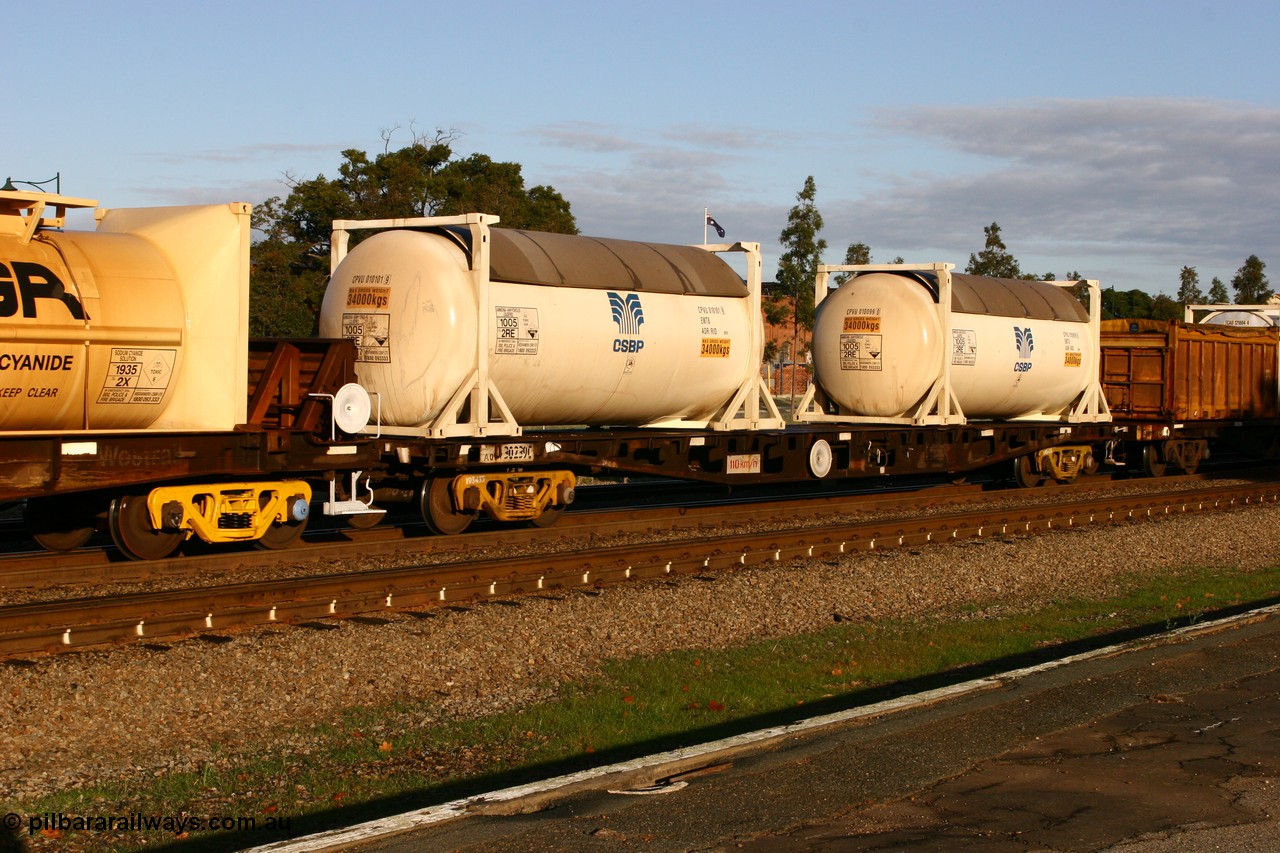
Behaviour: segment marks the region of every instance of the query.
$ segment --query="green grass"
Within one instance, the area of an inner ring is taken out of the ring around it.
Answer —
[[[1012,613],[1007,606],[973,604],[925,619],[869,623],[844,621],[816,634],[756,642],[728,649],[679,651],[659,656],[608,661],[595,679],[559,686],[554,700],[513,712],[468,721],[434,722],[430,706],[406,704],[353,709],[332,723],[298,732],[321,742],[310,754],[269,752],[252,761],[215,760],[198,772],[177,773],[136,784],[83,789],[33,802],[8,804],[6,810],[19,813],[209,815],[255,816],[259,824],[288,817],[294,835],[551,775],[800,718],[811,713],[872,701],[890,691],[911,692],[945,678],[969,678],[993,660],[1001,666],[1023,665],[1057,646],[1098,638],[1107,643],[1135,626],[1170,627],[1203,618],[1210,611],[1275,597],[1280,589],[1280,570],[1249,572],[1206,569],[1128,583],[1123,593],[1107,600],[1064,599]],[[85,833],[33,840],[33,849],[122,849],[174,840],[173,833]],[[228,849],[275,840],[273,833],[213,833],[182,840],[182,850]]]

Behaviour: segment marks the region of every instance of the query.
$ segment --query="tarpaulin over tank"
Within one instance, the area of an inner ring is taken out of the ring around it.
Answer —
[[[1068,289],[1053,283],[1019,279],[1006,279],[964,274],[952,274],[952,311],[970,314],[1087,323],[1089,319],[1088,310]],[[929,273],[905,272],[897,274],[915,278],[925,283],[937,297],[937,277]]]
[[[491,229],[491,280],[525,284],[677,294],[682,293],[729,298],[747,298],[747,285],[735,271],[715,255],[700,248],[500,228]],[[470,237],[464,229],[448,228],[451,235],[465,244]]]

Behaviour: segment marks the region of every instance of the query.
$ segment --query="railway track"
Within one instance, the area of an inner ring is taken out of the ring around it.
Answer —
[[[476,559],[480,534],[463,537],[463,546],[434,539],[433,563],[295,577],[0,606],[0,654],[9,657],[81,649],[108,643],[171,639],[256,625],[289,623],[432,606],[465,604],[526,594],[579,589],[802,559],[828,559],[855,552],[1033,533],[1097,524],[1125,523],[1163,515],[1214,511],[1280,500],[1280,483],[1211,485],[1194,491],[1092,496],[1036,505],[988,506],[971,510],[943,510],[926,515],[825,519],[822,523],[707,535],[706,526],[725,522],[726,507],[685,512],[687,525],[703,528],[697,538],[599,546],[588,545],[590,522],[535,533],[575,540],[573,549]],[[748,514],[770,515],[777,524],[778,506],[734,507],[736,521]],[[960,490],[934,496],[939,503],[972,501],[975,495]],[[797,514],[811,521],[817,506]],[[351,543],[367,556],[370,544]],[[654,522],[637,517],[628,523],[642,525]],[[926,499],[913,495],[916,506]],[[510,530],[495,535],[510,538]]]
[[[8,527],[0,525],[0,603],[5,590],[63,588],[78,585],[199,581],[238,572],[278,573],[285,567],[352,559],[410,556],[434,561],[461,549],[471,552],[517,546],[540,551],[578,546],[582,541],[636,533],[669,536],[679,531],[729,525],[774,522],[789,516],[805,517],[814,526],[837,514],[909,511],[980,500],[1024,502],[1054,500],[1075,490],[1150,488],[1155,490],[1220,479],[1257,477],[1257,469],[1240,470],[1235,464],[1195,474],[1154,480],[1102,475],[1060,488],[1027,491],[998,480],[953,483],[923,477],[909,489],[886,490],[882,483],[832,484],[789,489],[780,496],[777,489],[727,489],[669,481],[652,484],[586,487],[575,507],[550,528],[514,528],[481,521],[463,536],[433,536],[416,515],[406,512],[371,529],[358,529],[339,524],[312,526],[298,543],[284,550],[212,548],[194,539],[176,556],[159,560],[129,560],[119,553],[104,532],[80,549],[63,553],[49,552],[29,541],[17,515],[10,514]]]

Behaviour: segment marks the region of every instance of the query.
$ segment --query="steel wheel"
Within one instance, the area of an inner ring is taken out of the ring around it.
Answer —
[[[173,554],[185,539],[181,532],[158,531],[152,527],[147,507],[145,496],[129,495],[112,500],[108,514],[108,526],[113,540],[122,553],[131,559],[144,560],[162,559]]]
[[[1032,466],[1032,455],[1025,455],[1014,460],[1014,479],[1019,486],[1025,488],[1032,488],[1040,485],[1045,480],[1044,476],[1035,471]]]
[[[461,511],[454,508],[452,498],[449,491],[451,480],[447,478],[435,478],[425,482],[419,492],[419,505],[422,516],[427,525],[433,532],[443,535],[453,535],[465,531],[476,517],[477,513]]]
[[[1143,469],[1150,477],[1163,477],[1167,469],[1167,462],[1161,461],[1159,457],[1159,452],[1157,446],[1153,444],[1144,445],[1142,456],[1143,462]]]
[[[553,526],[565,512],[566,507],[561,506],[559,507],[550,507],[545,510],[537,517],[530,520],[530,524],[536,527],[545,528]]]
[[[92,511],[84,502],[69,498],[34,498],[27,501],[24,511],[25,522],[32,537],[43,547],[51,551],[71,551],[83,545],[95,532],[96,526]]]
[[[275,550],[290,547],[300,539],[307,525],[309,515],[303,511],[304,518],[281,522],[274,522],[261,537],[255,540],[255,546],[264,550]],[[270,501],[270,496],[266,491],[259,495],[260,507],[264,508]],[[288,498],[286,515],[293,516],[294,512],[294,501],[302,499]]]
[[[358,529],[370,529],[382,522],[386,515],[386,510],[368,513],[360,513],[346,516],[346,522],[348,526]]]
[[[259,539],[255,540],[256,547],[265,550],[276,550],[290,547],[300,539],[307,525],[306,520],[298,522],[280,523],[274,523]]]

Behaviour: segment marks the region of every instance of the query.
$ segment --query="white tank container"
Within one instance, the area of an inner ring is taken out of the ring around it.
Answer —
[[[332,276],[320,315],[320,335],[352,338],[358,346],[357,373],[363,386],[380,395],[382,423],[394,427],[424,427],[432,423],[474,375],[480,331],[489,335],[487,375],[519,425],[644,424],[671,420],[706,421],[751,378],[760,359],[760,321],[742,279],[723,261],[702,249],[503,229],[491,229],[490,270],[474,271],[469,266],[471,248],[460,231],[434,230],[388,230],[365,239],[340,261]],[[487,309],[481,309],[480,287],[486,290]]]
[[[820,303],[815,320],[813,355],[816,385],[848,415],[858,417],[909,418],[948,367],[951,392],[968,419],[1004,419],[1061,416],[1097,378],[1097,343],[1086,308],[1063,288],[1047,283],[951,275],[952,300],[949,329],[937,303],[937,277],[915,273],[869,272],[849,280]]]
[[[40,223],[43,209],[59,209],[58,217],[48,223],[61,228],[66,207],[95,207],[91,200],[18,192],[0,192],[0,431],[122,430],[155,427],[226,429],[243,422],[247,398],[248,204],[98,211],[98,232],[51,230]],[[196,353],[196,366],[183,369]]]

